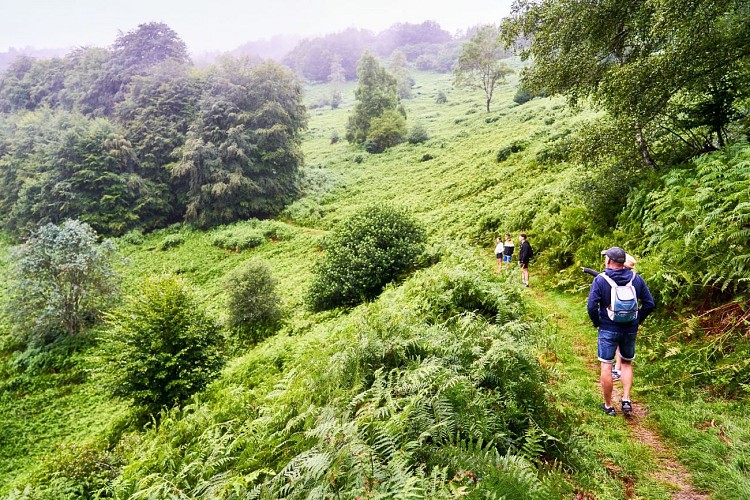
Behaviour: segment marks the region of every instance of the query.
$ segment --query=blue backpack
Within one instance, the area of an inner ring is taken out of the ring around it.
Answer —
[[[608,276],[603,272],[599,274],[611,285],[611,299],[610,304],[607,308],[608,317],[613,321],[617,323],[628,323],[637,319],[638,315],[638,306],[636,290],[633,284],[634,274],[630,281],[625,285],[618,285]]]

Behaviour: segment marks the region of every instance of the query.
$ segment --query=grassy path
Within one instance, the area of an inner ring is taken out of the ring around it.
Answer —
[[[638,368],[636,363],[633,392],[634,412],[626,419],[618,412],[617,418],[607,417],[597,410],[601,397],[598,381],[599,366],[596,356],[596,332],[591,326],[585,310],[585,298],[532,288],[540,314],[546,316],[553,329],[552,339],[546,349],[555,355],[545,357],[554,360],[553,373],[558,374],[551,388],[554,397],[564,405],[576,408],[580,416],[580,430],[601,459],[603,484],[607,498],[611,494],[613,498],[667,498],[685,500],[707,499],[709,496],[694,489],[690,475],[677,460],[674,450],[660,435],[653,420],[649,418],[648,403],[638,391]],[[620,385],[615,383],[614,401],[620,401]]]

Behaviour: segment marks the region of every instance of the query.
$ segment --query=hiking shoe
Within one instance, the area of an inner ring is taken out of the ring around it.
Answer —
[[[632,410],[632,406],[631,401],[627,400],[622,400],[621,405],[622,403],[622,410],[625,415],[631,414]]]
[[[616,412],[615,413],[615,409],[613,406],[609,407],[607,407],[605,403],[601,403],[600,408],[606,415],[611,416],[615,416]]]
[[[612,381],[615,382],[620,380],[621,378],[621,372],[618,370],[614,370],[613,368],[612,373]]]

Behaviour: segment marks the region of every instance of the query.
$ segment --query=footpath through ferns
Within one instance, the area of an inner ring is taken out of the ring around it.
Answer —
[[[578,406],[583,420],[584,432],[592,438],[593,445],[598,451],[608,475],[621,481],[624,498],[644,497],[644,489],[651,490],[645,483],[655,482],[669,489],[669,498],[685,500],[710,498],[707,494],[694,489],[692,477],[678,461],[672,446],[661,435],[657,424],[650,416],[648,401],[639,389],[638,366],[635,364],[634,407],[632,415],[626,418],[618,411],[617,419],[598,414],[598,404],[601,398],[598,375],[599,365],[596,356],[596,334],[585,312],[585,303],[580,296],[565,295],[538,288],[533,288],[534,296],[540,310],[554,326],[554,339],[549,351],[542,358],[556,376],[551,385],[551,391],[561,404]],[[621,384],[615,384],[613,401],[619,402],[621,397]],[[631,467],[631,460],[640,461],[640,467]]]

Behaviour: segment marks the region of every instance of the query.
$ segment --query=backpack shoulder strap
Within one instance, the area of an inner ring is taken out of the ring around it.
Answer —
[[[605,272],[602,272],[598,274],[600,276],[606,280],[611,287],[615,287],[618,285],[608,276],[607,276]]]

